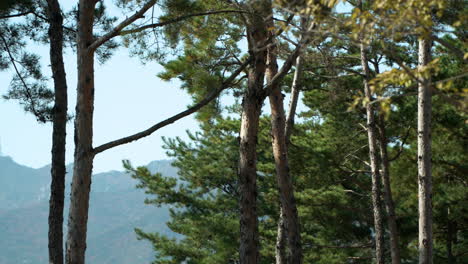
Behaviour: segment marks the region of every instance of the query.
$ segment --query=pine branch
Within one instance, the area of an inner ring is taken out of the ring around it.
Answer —
[[[123,30],[124,28],[132,23],[138,19],[143,17],[143,14],[150,8],[154,5],[155,1],[150,1],[141,9],[132,16],[122,22],[118,25],[112,30],[106,34],[97,39],[95,42],[90,45],[89,49],[93,51],[95,50],[107,41],[114,37],[124,35],[140,32],[147,29],[152,29],[164,26],[182,21],[189,18],[200,16],[211,15],[215,14],[228,13],[241,13],[246,11],[236,10],[219,10],[196,13],[181,16],[176,18],[161,22],[145,25],[134,29],[128,30]]]
[[[93,42],[88,48],[91,52],[95,50],[109,40],[114,37],[120,34],[120,33],[124,28],[132,23],[138,19],[143,18],[143,14],[153,6],[155,5],[157,1],[155,0],[150,0],[139,10],[133,15],[129,17],[123,21],[110,31]]]
[[[3,35],[4,34],[0,34],[0,37],[4,45],[4,48],[8,55],[17,75],[24,87],[24,89],[26,93],[26,98],[30,101],[31,107],[30,105],[30,110],[37,119],[42,122],[46,122],[46,121],[42,114],[36,109],[36,105],[32,95],[30,89],[27,84],[20,72],[16,64],[16,60],[14,59],[13,55],[10,50],[7,42]]]
[[[462,50],[458,48],[454,45],[449,42],[434,35],[431,36],[432,40],[437,42],[446,48],[452,53],[459,59],[462,61],[466,62],[468,59],[465,58],[465,54]]]
[[[15,14],[9,15],[0,16],[0,19],[6,19],[16,17],[24,16],[29,14],[33,12],[31,11],[28,11],[19,13]]]

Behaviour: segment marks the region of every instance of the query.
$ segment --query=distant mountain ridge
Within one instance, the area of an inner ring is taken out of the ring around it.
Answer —
[[[138,241],[133,231],[135,227],[141,228],[148,231],[157,231],[170,234],[170,230],[166,227],[165,223],[169,218],[168,209],[163,207],[159,208],[144,204],[145,195],[143,190],[134,188],[138,182],[123,171],[111,171],[93,175],[88,230],[88,248],[86,256],[87,263],[119,264],[132,263],[150,263],[153,258],[152,246],[146,241]],[[10,157],[0,156],[0,238],[0,264],[33,263],[47,263],[47,229],[48,203],[50,192],[50,166],[35,169],[15,163]],[[171,160],[162,160],[149,163],[148,168],[153,172],[158,172],[168,177],[177,177],[177,169],[171,166]],[[71,177],[70,172],[66,177],[65,218],[67,220]],[[71,164],[66,169],[71,171]]]

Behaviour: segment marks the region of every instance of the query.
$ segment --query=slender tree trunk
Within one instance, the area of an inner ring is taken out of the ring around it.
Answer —
[[[248,87],[243,99],[243,109],[241,121],[240,138],[239,174],[240,194],[240,246],[239,250],[240,258],[240,264],[258,264],[260,259],[259,250],[258,220],[257,209],[257,187],[256,183],[257,175],[257,167],[256,169],[257,155],[256,151],[258,137],[259,121],[261,110],[265,96],[263,90],[264,79],[265,75],[267,51],[263,47],[266,43],[268,37],[267,30],[264,20],[265,1],[260,2],[252,1],[250,4],[255,13],[248,17],[247,26],[249,51],[253,58],[253,62],[248,72]]]
[[[431,95],[430,78],[421,77],[418,86],[418,183],[419,217],[419,264],[432,264],[433,260],[432,219],[432,195],[431,154]],[[418,58],[419,66],[423,67],[429,63],[430,57],[431,42],[427,39],[419,39],[419,51]]]
[[[374,220],[375,238],[376,264],[384,264],[384,240],[383,235],[384,231],[382,217],[381,189],[381,181],[378,166],[378,158],[376,138],[377,136],[376,131],[376,127],[373,104],[371,104],[372,98],[371,92],[368,81],[369,81],[370,73],[367,56],[364,44],[360,43],[361,61],[364,76],[364,92],[368,103],[366,104],[367,124],[368,140],[372,183],[372,199]]]
[[[66,264],[85,264],[85,257],[87,230],[87,226],[93,157],[94,157],[92,146],[93,129],[94,75],[93,52],[88,48],[93,40],[93,32],[94,9],[96,1],[92,0],[80,0],[79,5],[79,16],[77,38],[77,47],[78,75],[77,98],[75,125],[75,142],[74,165],[68,226],[68,233],[66,247]]]
[[[390,242],[391,256],[392,264],[400,264],[401,261],[399,245],[399,234],[396,219],[394,200],[393,200],[390,182],[389,160],[387,150],[387,139],[385,131],[385,123],[383,114],[381,113],[379,116],[379,144],[381,160],[382,170],[382,174],[384,193],[384,198],[385,204],[387,211],[387,220],[389,229],[390,237]]]
[[[447,210],[447,240],[446,245],[448,264],[455,264],[456,262],[455,256],[453,254],[452,248],[455,234],[457,229],[456,226],[456,222],[454,222],[450,219],[451,215],[450,208],[448,205]]]
[[[298,100],[302,83],[302,56],[301,54],[297,57],[295,65],[296,69],[294,73],[292,85],[291,90],[291,97],[289,105],[289,110],[287,114],[286,124],[285,128],[286,142],[289,146],[290,139],[295,122],[295,117]]]
[[[276,85],[269,96],[271,109],[272,141],[273,153],[275,160],[277,178],[280,196],[281,214],[284,217],[283,222],[287,225],[286,234],[288,243],[289,257],[288,263],[302,263],[302,251],[300,235],[300,228],[292,181],[289,171],[287,147],[285,129],[286,125],[284,108],[283,103],[283,95],[280,86]],[[272,78],[278,73],[277,56],[277,50],[276,45],[270,45],[268,49],[268,57],[266,73],[267,82],[271,82]],[[274,28],[272,15],[269,15],[268,28]]]
[[[286,217],[284,214],[281,204],[280,207],[280,213],[278,221],[277,231],[277,235],[275,251],[275,256],[276,264],[284,264],[288,263],[287,260],[287,250],[286,252],[288,242],[287,235],[288,229],[287,231]]]
[[[50,55],[51,65],[54,82],[54,95],[53,124],[52,147],[51,182],[51,194],[49,202],[49,217],[48,221],[49,225],[48,238],[49,260],[50,264],[63,264],[63,221],[64,201],[65,179],[66,170],[65,163],[66,128],[67,116],[67,88],[66,75],[63,60],[63,31],[62,27],[63,19],[60,6],[57,0],[48,0],[48,15],[50,27],[48,33],[50,41]]]

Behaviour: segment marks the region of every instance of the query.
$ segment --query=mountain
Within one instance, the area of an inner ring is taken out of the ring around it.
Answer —
[[[88,228],[88,247],[86,255],[87,263],[109,264],[144,263],[150,263],[153,258],[152,248],[149,242],[137,240],[133,230],[136,226],[144,230],[162,232],[170,235],[170,231],[165,224],[169,217],[168,209],[163,207],[159,208],[144,204],[145,195],[143,190],[134,188],[137,182],[124,172],[120,171],[112,171],[93,175]],[[50,166],[34,169],[18,164],[8,157],[0,157],[0,238],[0,264],[32,263],[31,264],[47,263],[47,232],[48,202],[50,190]],[[153,172],[159,172],[168,177],[176,177],[177,171],[168,160],[150,162],[147,167]],[[66,181],[65,218],[68,214],[69,190],[72,175],[67,175]],[[71,171],[71,166],[67,166],[67,171]]]

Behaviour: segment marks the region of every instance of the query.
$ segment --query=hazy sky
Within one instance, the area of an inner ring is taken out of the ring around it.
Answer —
[[[129,58],[126,49],[121,49],[107,62],[103,66],[96,62],[95,77],[95,106],[94,129],[94,146],[143,130],[157,122],[162,120],[185,109],[191,102],[190,98],[184,91],[180,90],[178,82],[163,82],[155,76],[163,68],[155,63],[142,65],[137,58]],[[0,137],[3,154],[11,156],[16,162],[33,167],[40,167],[50,163],[51,137],[52,128],[51,124],[38,124],[31,114],[25,113],[17,101],[7,101],[0,99],[0,123],[3,124],[0,130]],[[94,168],[96,172],[122,168],[121,159],[129,159],[138,164],[144,164],[152,160],[166,158],[164,151],[161,147],[162,143],[161,136],[185,136],[185,129],[195,130],[198,126],[192,117],[188,117],[174,124],[162,129],[145,139],[109,150],[96,156]],[[74,111],[76,99],[76,55],[69,51],[65,56],[65,60],[69,90],[69,110]],[[69,122],[67,132],[67,163],[73,162],[73,122]],[[0,72],[0,94],[5,94],[8,88],[12,72]],[[49,76],[48,51],[47,47],[34,47],[43,58],[42,63]]]

